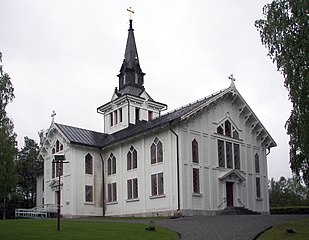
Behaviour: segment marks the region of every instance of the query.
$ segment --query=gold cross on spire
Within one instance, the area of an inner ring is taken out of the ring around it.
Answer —
[[[126,10],[129,12],[129,20],[132,20],[133,16],[132,18],[132,14],[134,14],[134,10],[133,12],[132,7],[128,7],[130,8]]]

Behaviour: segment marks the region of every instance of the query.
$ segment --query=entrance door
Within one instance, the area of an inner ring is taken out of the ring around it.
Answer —
[[[226,193],[227,207],[232,207],[233,205],[233,182],[226,182]]]

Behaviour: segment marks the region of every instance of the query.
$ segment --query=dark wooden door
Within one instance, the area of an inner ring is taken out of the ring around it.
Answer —
[[[233,183],[231,182],[226,182],[226,193],[227,207],[232,207],[233,205]]]

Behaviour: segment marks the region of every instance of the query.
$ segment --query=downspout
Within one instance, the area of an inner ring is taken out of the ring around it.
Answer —
[[[104,162],[103,158],[101,154],[101,152],[99,153],[101,158],[102,164],[102,204],[103,212],[103,216],[105,216],[105,183],[104,168]]]
[[[171,128],[171,123],[170,125],[170,130],[176,137],[176,152],[177,168],[177,194],[178,196],[177,201],[178,199],[177,208],[178,206],[177,211],[181,210],[180,209],[180,180],[179,171],[180,173],[179,166],[179,137],[177,133]]]

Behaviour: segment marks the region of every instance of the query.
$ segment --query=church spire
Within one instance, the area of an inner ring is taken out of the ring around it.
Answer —
[[[119,95],[132,94],[138,96],[144,89],[144,74],[141,69],[138,56],[136,44],[134,35],[133,22],[131,14],[134,13],[130,7],[129,13],[130,11],[130,16],[128,34],[124,58],[120,71],[118,75],[119,79]]]

